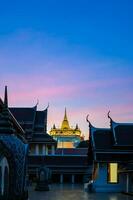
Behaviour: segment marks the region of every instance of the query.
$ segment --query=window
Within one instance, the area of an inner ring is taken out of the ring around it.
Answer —
[[[111,183],[118,183],[118,164],[116,163],[109,163],[108,166],[108,182]]]

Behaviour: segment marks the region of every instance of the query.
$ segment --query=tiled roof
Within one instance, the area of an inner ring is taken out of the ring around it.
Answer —
[[[79,166],[83,166],[83,167],[87,166],[88,162],[87,164],[87,156],[29,156],[28,163],[29,161],[29,165],[38,165],[38,164],[40,165],[45,163],[45,165],[52,166],[77,166],[75,167]]]
[[[35,116],[36,108],[35,107],[29,108],[21,108],[11,107],[13,108],[9,108],[11,112],[14,116],[19,122],[19,123],[22,122],[23,123],[24,122],[33,123]]]
[[[57,143],[53,138],[53,137],[46,133],[34,133],[32,137],[32,142],[41,142],[46,143],[44,142],[48,143],[46,142],[55,143],[56,144]]]
[[[112,161],[113,162],[124,162],[128,161],[129,162],[133,161],[133,134],[132,129],[133,131],[133,125],[131,124],[113,124],[112,122],[111,126],[112,125],[110,129],[101,128],[97,128],[91,127],[90,130],[90,137],[91,151],[89,148],[88,155],[88,159],[89,157],[90,152],[92,152],[93,156],[90,158],[100,162],[104,162],[104,161],[108,162]],[[126,149],[125,147],[126,145]]]
[[[98,150],[99,148],[99,150],[102,149],[106,150],[112,148],[113,142],[113,138],[112,133],[110,129],[95,129],[97,130],[93,131],[93,136],[92,134],[94,144],[94,148]]]
[[[17,120],[21,125],[26,132],[32,131],[33,133],[33,131],[38,132],[46,132],[47,130],[46,131],[47,125],[47,109],[43,111],[36,111],[36,105],[35,107],[29,108],[28,107],[26,108],[21,107],[19,108],[14,107],[10,108],[11,113],[14,115]]]
[[[47,109],[43,111],[36,111],[35,124],[35,126],[44,126],[44,123],[48,122],[47,121]]]
[[[35,121],[34,128],[35,132],[46,132],[47,130],[46,131],[47,127],[47,109],[43,111],[36,111]]]
[[[10,108],[10,110],[18,121],[25,131],[26,133],[26,137],[28,137],[28,133],[32,133],[31,134],[30,142],[47,143],[51,143],[56,145],[57,142],[49,135],[45,132],[47,132],[47,109],[46,109],[42,111],[37,111],[37,106],[30,108],[21,108],[23,107],[18,108],[14,107],[15,108]]]
[[[96,152],[95,155],[97,161],[102,162],[133,162],[133,152],[127,151],[120,151],[116,150],[118,151],[104,152]]]
[[[3,133],[4,134],[10,130],[7,129],[11,128],[14,134],[18,137],[24,142],[26,142],[26,140],[24,138],[24,131],[16,119],[10,111],[8,107],[8,103],[6,106],[5,104],[0,97],[0,112],[1,124],[0,129],[1,127],[1,133]]]
[[[133,124],[128,124],[120,123],[116,124],[118,123],[113,123],[112,126],[112,128],[114,136],[115,145],[120,146],[132,146],[133,148]]]

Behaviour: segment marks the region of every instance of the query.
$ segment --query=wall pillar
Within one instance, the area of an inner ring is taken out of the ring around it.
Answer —
[[[72,184],[76,183],[75,182],[75,176],[76,175],[72,174]]]
[[[3,162],[2,170],[2,174],[1,187],[1,193],[3,196],[4,192],[4,176],[5,166]]]
[[[55,147],[56,146],[52,145],[52,155],[55,155]]]
[[[63,181],[63,174],[60,174],[60,182],[62,185]]]
[[[37,143],[35,146],[35,154],[38,155],[39,155],[39,147]]]
[[[45,149],[45,155],[48,155],[48,146],[46,144]]]
[[[0,162],[1,175],[0,179],[1,178],[0,182],[1,186],[0,190],[1,188],[0,194],[3,195],[4,193],[5,187],[4,189],[5,185],[5,180],[6,182],[5,177],[5,171],[7,167],[8,173],[8,177],[9,175],[9,165],[7,159],[4,157]]]
[[[127,172],[126,177],[126,192],[129,192],[129,174]]]
[[[46,155],[46,148],[44,144],[43,145],[42,150],[42,154],[45,155]]]

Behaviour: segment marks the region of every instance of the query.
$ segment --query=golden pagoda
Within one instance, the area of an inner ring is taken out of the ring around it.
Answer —
[[[76,124],[75,128],[71,128],[69,125],[69,122],[67,116],[66,108],[65,107],[65,112],[63,122],[62,120],[61,128],[56,128],[55,123],[53,126],[50,131],[50,135],[53,136],[54,139],[57,140],[57,148],[75,148],[79,143],[80,142],[83,140],[83,136],[81,136],[81,131],[78,126],[78,124]]]

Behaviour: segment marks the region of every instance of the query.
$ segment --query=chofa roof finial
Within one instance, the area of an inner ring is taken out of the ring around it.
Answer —
[[[90,121],[89,118],[89,113],[86,117],[86,121],[89,123],[89,127],[91,127],[92,126]]]
[[[49,107],[49,101],[47,107],[46,109],[50,108]]]
[[[38,107],[39,101],[39,99],[37,99],[36,107],[37,105]]]
[[[108,117],[111,121],[112,119],[110,116],[110,109],[107,114]]]
[[[107,115],[110,120],[110,126],[112,122],[113,121],[110,115],[110,110],[109,110]]]

